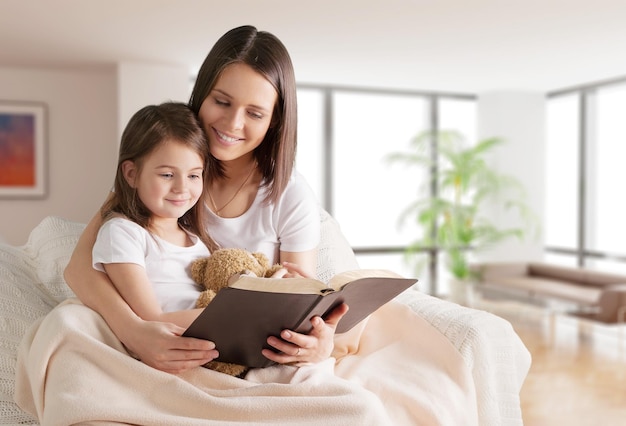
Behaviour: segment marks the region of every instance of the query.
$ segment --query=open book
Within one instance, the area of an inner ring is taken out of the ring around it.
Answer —
[[[306,334],[312,329],[310,319],[318,314],[323,318],[334,308],[343,302],[349,304],[349,311],[338,323],[336,333],[345,333],[377,309],[414,284],[418,280],[405,278],[393,272],[384,270],[356,270],[341,273],[332,278],[328,284],[309,278],[264,278],[242,275],[226,288],[222,289],[185,332],[184,336],[196,337],[213,341],[220,355],[218,361],[234,363],[254,367],[266,367],[275,363],[261,355],[262,348],[273,349],[265,342],[270,335],[278,336],[282,330],[287,329]]]

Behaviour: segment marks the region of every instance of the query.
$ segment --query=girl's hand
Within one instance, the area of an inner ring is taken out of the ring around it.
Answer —
[[[288,262],[282,262],[283,268],[278,272],[284,271],[281,276],[283,278],[303,278],[301,277],[310,278],[306,273],[303,268],[298,265],[294,263]]]
[[[202,365],[214,359],[219,355],[213,342],[205,340],[181,336],[185,329],[171,323],[139,320],[125,330],[126,332],[123,340],[129,352],[146,364],[154,368],[170,373],[177,374]]]
[[[268,344],[280,351],[280,354],[266,348],[262,352],[265,357],[280,364],[293,363],[317,363],[325,360],[330,357],[334,347],[334,336],[336,327],[339,321],[348,312],[348,305],[344,303],[333,309],[325,321],[319,316],[313,317],[311,320],[313,327],[310,333],[306,335],[287,330],[281,332],[281,339],[271,335],[267,340]]]

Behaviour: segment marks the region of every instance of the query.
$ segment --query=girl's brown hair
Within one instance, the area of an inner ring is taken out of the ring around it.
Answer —
[[[167,142],[180,143],[196,152],[204,160],[203,176],[206,176],[208,164],[209,150],[205,134],[193,112],[184,103],[172,102],[168,102],[158,105],[150,105],[141,109],[132,116],[123,133],[121,140],[113,194],[101,209],[101,215],[104,221],[116,213],[121,214],[145,228],[149,230],[151,213],[139,197],[136,190],[127,181],[124,176],[122,165],[125,161],[133,161],[139,174],[143,166],[144,159],[157,148]],[[198,202],[181,217],[177,220],[183,228],[197,235],[207,246],[212,251],[216,248],[216,244],[208,234],[206,227],[206,211],[205,205],[206,190],[203,190]]]
[[[269,188],[265,202],[275,202],[280,197],[291,176],[295,160],[297,141],[297,109],[295,76],[292,63],[287,50],[281,41],[270,33],[258,30],[252,26],[242,26],[229,31],[218,40],[208,54],[199,71],[189,102],[191,108],[197,116],[201,106],[213,88],[224,69],[233,63],[244,63],[263,76],[271,83],[278,93],[277,101],[273,113],[272,122],[261,144],[255,149],[254,154],[263,176],[263,184]],[[219,161],[209,154],[208,180],[223,176],[223,169]]]

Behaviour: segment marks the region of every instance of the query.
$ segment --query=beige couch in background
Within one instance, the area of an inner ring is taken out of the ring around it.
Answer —
[[[624,322],[626,314],[626,275],[622,275],[575,267],[559,266],[537,262],[493,262],[472,265],[478,277],[475,290],[484,297],[499,296],[518,298],[540,303],[557,301],[572,305],[571,312],[587,318],[606,323]]]

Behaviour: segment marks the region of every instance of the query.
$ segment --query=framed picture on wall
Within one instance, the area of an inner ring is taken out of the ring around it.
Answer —
[[[46,165],[47,157],[46,146],[47,122],[47,109],[44,103],[4,101],[0,100],[0,198],[40,198],[45,196],[47,187],[46,176]]]

